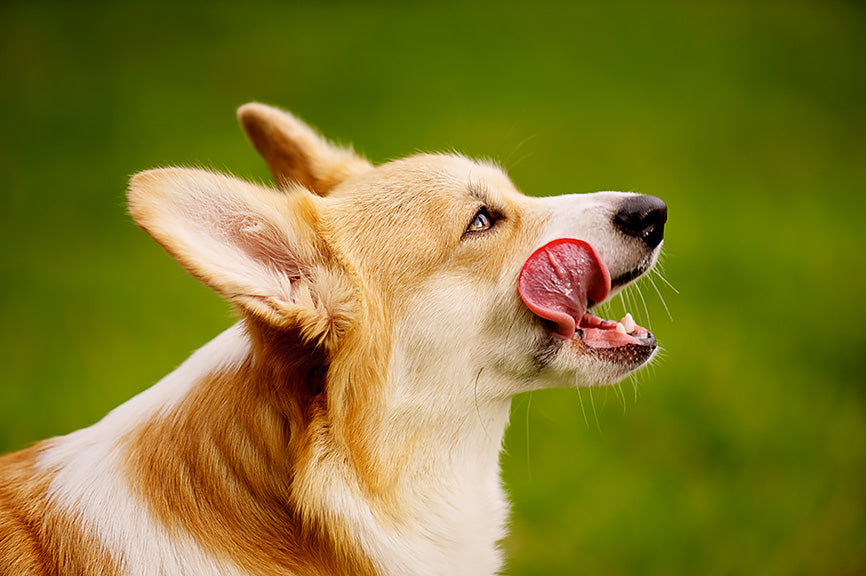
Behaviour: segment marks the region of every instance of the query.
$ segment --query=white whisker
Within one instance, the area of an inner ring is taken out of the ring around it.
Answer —
[[[600,435],[603,435],[600,425],[600,422],[598,416],[594,399],[593,390],[590,386],[589,391],[590,399],[593,411],[597,429]]]
[[[586,428],[589,429],[589,425],[584,403],[583,400],[580,387],[578,387],[577,392],[581,408],[581,412],[582,412],[585,423]]]
[[[678,295],[680,294],[679,290],[674,287],[664,276],[663,269],[659,263],[653,270],[656,274],[672,291]]]
[[[648,275],[647,278],[653,287],[657,294],[670,320],[673,321],[673,317],[659,288],[653,280],[652,275]]]
[[[620,400],[622,404],[623,408],[623,412],[625,415],[627,406],[621,382],[617,382],[614,387],[615,391],[617,392],[617,396]]]
[[[646,328],[652,331],[652,329],[648,307],[639,285],[635,282],[634,286],[641,301],[644,309],[646,321]]]
[[[624,313],[630,311],[630,302],[626,295],[628,288],[626,288],[619,293],[620,301],[623,307]]]
[[[530,151],[525,153],[515,161],[511,162],[512,157],[526,144],[535,138],[535,135],[531,135],[526,137],[517,144],[508,155],[505,160],[505,164],[509,170],[521,163],[525,159],[532,156],[533,152]]]

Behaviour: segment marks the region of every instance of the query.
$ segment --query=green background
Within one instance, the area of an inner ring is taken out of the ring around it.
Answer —
[[[627,309],[654,331],[665,349],[653,366],[618,387],[581,392],[547,391],[517,397],[502,464],[514,502],[512,534],[506,541],[509,574],[866,574],[866,446],[864,217],[866,190],[866,7],[857,2],[630,2],[540,3],[273,3],[182,2],[134,4],[4,2],[0,8],[0,315],[0,452],[90,424],[133,394],[149,386],[232,322],[231,309],[177,266],[125,213],[124,190],[131,173],[166,164],[203,165],[264,181],[269,175],[235,123],[235,108],[255,99],[291,109],[324,132],[380,162],[420,150],[456,150],[501,161],[524,192],[541,195],[616,189],[660,195],[671,207],[662,271],[673,288],[657,276],[612,305],[609,316]]]

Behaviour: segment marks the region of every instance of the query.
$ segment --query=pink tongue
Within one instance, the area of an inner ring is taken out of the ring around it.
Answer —
[[[572,338],[586,310],[588,298],[597,303],[607,298],[610,288],[610,276],[607,267],[591,245],[581,240],[564,238],[552,241],[535,251],[525,263],[519,277],[518,287],[522,300],[532,312],[554,324],[556,335],[568,339]]]

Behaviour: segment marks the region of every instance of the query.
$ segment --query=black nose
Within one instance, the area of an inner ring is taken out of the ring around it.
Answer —
[[[654,248],[660,244],[663,238],[664,226],[667,219],[667,206],[662,200],[656,197],[647,195],[635,195],[628,198],[620,205],[613,219],[614,223],[624,234],[642,239],[647,246]]]

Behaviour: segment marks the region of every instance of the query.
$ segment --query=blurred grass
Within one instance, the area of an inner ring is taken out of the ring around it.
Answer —
[[[506,543],[510,574],[866,574],[866,390],[864,384],[866,260],[860,218],[866,208],[866,11],[860,2],[464,3],[416,4],[157,2],[126,4],[6,2],[0,8],[0,241],[0,365],[0,452],[92,423],[114,406],[151,384],[232,321],[228,307],[174,264],[125,214],[124,191],[130,173],[169,164],[206,165],[265,181],[267,170],[245,141],[232,116],[237,105],[256,99],[288,108],[379,162],[419,150],[453,149],[500,160],[525,192],[544,195],[618,188],[659,195],[671,206],[663,274],[679,293],[655,279],[671,316],[648,281],[611,311],[627,308],[652,327],[666,349],[658,363],[618,389],[534,393],[516,398],[503,467],[514,501],[513,531]]]

